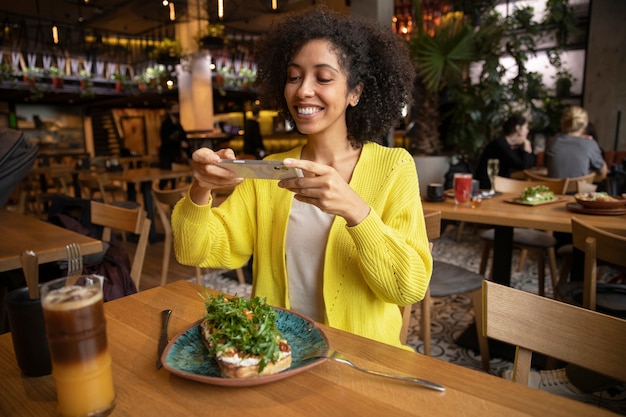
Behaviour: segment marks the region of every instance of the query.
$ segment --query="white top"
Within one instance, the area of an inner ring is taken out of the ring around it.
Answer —
[[[323,279],[325,250],[330,228],[335,216],[324,212],[317,207],[294,199],[292,205],[287,230],[285,254],[288,279],[288,286],[289,300],[291,309],[318,322],[324,323]]]

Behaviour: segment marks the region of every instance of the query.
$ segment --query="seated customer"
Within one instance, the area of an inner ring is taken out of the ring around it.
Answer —
[[[519,115],[513,115],[504,122],[502,129],[502,135],[488,144],[483,151],[480,159],[477,176],[480,183],[480,188],[485,189],[491,189],[491,183],[487,171],[488,159],[499,159],[499,176],[510,178],[512,172],[530,168],[535,165],[535,156],[532,152],[532,148],[527,136],[529,131],[528,123],[524,117]]]
[[[561,132],[548,142],[545,155],[548,172],[548,176],[554,178],[570,178],[583,176],[594,172],[603,179],[607,173],[607,166],[604,160],[601,149],[597,141],[586,133],[588,122],[587,112],[583,108],[576,106],[572,106],[565,110],[561,120]]]

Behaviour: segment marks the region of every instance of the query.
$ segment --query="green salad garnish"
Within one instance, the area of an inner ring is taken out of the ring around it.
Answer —
[[[279,346],[282,335],[278,329],[276,322],[278,315],[275,309],[266,303],[265,298],[255,297],[250,300],[236,296],[229,299],[222,294],[214,296],[205,291],[203,298],[205,300],[206,314],[204,318],[214,326],[214,330],[210,336],[211,354],[215,355],[220,352],[231,348],[247,356],[254,355],[260,357],[259,374],[270,361],[275,362],[280,356]]]
[[[545,201],[550,201],[555,199],[554,193],[546,186],[540,185],[542,186],[534,186],[528,187],[522,191],[519,197],[520,201],[528,203],[535,203]]]

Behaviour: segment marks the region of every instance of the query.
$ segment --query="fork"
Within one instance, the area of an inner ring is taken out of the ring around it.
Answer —
[[[77,277],[82,274],[83,266],[83,259],[81,253],[80,246],[76,243],[71,243],[66,245],[66,249],[68,261],[67,262],[68,268],[67,273],[68,281],[72,281]]]
[[[303,361],[310,359],[324,357],[347,365],[359,371],[369,374],[393,379],[417,384],[424,387],[441,392],[445,392],[445,387],[427,380],[402,375],[386,373],[363,368],[353,363],[342,353],[328,348],[323,348],[309,352],[300,359]]]

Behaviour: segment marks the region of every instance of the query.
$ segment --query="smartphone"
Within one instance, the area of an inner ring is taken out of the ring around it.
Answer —
[[[270,179],[277,180],[298,177],[303,177],[302,171],[298,168],[285,167],[281,161],[253,160],[244,159],[240,160],[222,159],[217,164],[234,172],[237,177],[242,178]]]

